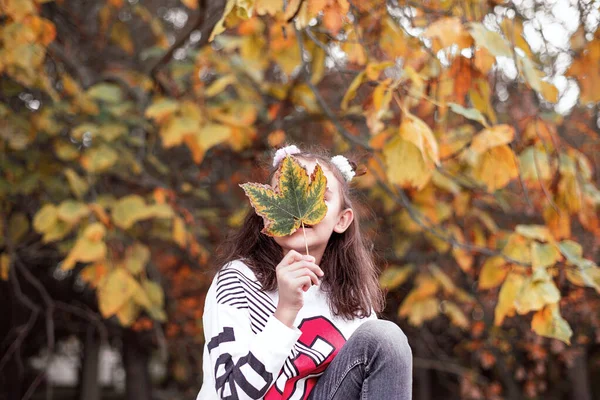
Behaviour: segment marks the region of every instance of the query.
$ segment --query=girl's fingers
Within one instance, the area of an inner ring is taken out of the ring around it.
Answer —
[[[295,261],[299,261],[303,259],[303,255],[298,252],[294,250],[290,250],[283,258],[281,262],[279,263],[278,267],[284,267],[289,265],[295,262]]]
[[[299,261],[290,265],[288,269],[290,272],[295,271],[299,269],[306,268],[310,269],[312,272],[319,276],[323,276],[323,272],[321,268],[313,262],[307,261]]]
[[[311,279],[307,276],[303,276],[296,279],[299,288],[303,290],[305,293],[311,286]]]
[[[316,285],[318,285],[319,281],[317,275],[313,272],[307,268],[303,268],[296,271],[294,271],[294,277],[296,278],[300,278],[305,276],[309,277],[310,281],[311,282]]]

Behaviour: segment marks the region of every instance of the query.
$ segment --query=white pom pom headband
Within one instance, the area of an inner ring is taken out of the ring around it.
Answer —
[[[337,155],[332,157],[330,161],[337,167],[346,181],[349,182],[352,180],[355,175],[355,171],[346,157],[342,155]],[[293,145],[289,145],[278,150],[275,154],[273,160],[273,167],[276,168],[283,159],[288,155],[292,155],[301,153],[301,150],[297,146]]]

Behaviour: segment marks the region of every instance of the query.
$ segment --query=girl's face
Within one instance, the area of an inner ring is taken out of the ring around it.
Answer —
[[[325,176],[327,180],[327,190],[325,196],[325,202],[328,208],[326,215],[321,222],[311,227],[305,227],[306,237],[310,255],[314,256],[318,265],[327,245],[329,239],[334,231],[338,233],[344,232],[352,222],[353,218],[353,212],[351,208],[342,209],[342,200],[340,183],[333,173],[325,166],[321,165]],[[300,228],[291,235],[273,238],[282,248],[285,254],[292,249],[297,251],[302,254],[306,254],[305,240],[302,228]],[[307,160],[302,158],[298,158],[299,163],[304,166],[310,176],[318,163],[314,160]]]

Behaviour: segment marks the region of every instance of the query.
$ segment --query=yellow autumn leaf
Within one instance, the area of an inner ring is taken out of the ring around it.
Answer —
[[[18,22],[23,20],[28,16],[36,14],[36,7],[33,1],[29,0],[25,1],[7,0],[3,0],[0,4],[0,15],[4,14],[8,16],[14,20]]]
[[[139,315],[141,309],[139,305],[132,300],[128,300],[116,311],[115,315],[123,327],[130,327],[135,321]]]
[[[226,19],[237,4],[237,0],[227,0],[221,18],[215,25],[213,29],[209,38],[209,41],[213,41],[216,36],[225,31],[226,27],[225,26],[225,21]]]
[[[422,120],[416,116],[406,111],[404,113],[402,122],[399,128],[399,136],[404,139],[414,144],[418,148],[422,155],[424,160],[431,161],[437,165],[440,164],[438,143],[430,127]]]
[[[508,239],[507,243],[502,250],[502,254],[512,259],[520,262],[526,264],[531,264],[531,251],[530,247],[529,240],[519,234],[511,234]]]
[[[375,135],[383,130],[385,126],[381,121],[381,120],[388,110],[392,98],[393,90],[390,86],[391,79],[386,79],[377,86],[373,92],[372,97],[372,106],[366,109],[364,113],[367,125],[369,128],[371,135]]]
[[[421,326],[425,322],[434,318],[439,314],[439,299],[432,297],[420,300],[412,301],[409,303],[405,300],[398,310],[398,317],[407,317],[410,324],[414,326]]]
[[[181,247],[185,247],[187,242],[187,233],[184,222],[182,218],[176,217],[173,221],[173,231],[172,233],[173,241]]]
[[[467,118],[478,122],[487,128],[489,125],[484,116],[477,108],[470,108],[468,109],[458,104],[450,102],[448,105],[450,109],[454,112]]]
[[[106,233],[106,228],[100,223],[93,223],[86,227],[82,235],[84,237],[88,240],[92,242],[97,242],[102,241]]]
[[[495,256],[487,259],[483,265],[479,275],[478,286],[480,290],[490,289],[499,286],[504,280],[508,273],[508,268],[506,264],[506,260],[501,256]]]
[[[164,306],[164,293],[162,287],[157,283],[153,281],[148,280],[144,280],[142,284],[143,288],[151,302],[155,306],[161,308]]]
[[[597,33],[595,40],[589,41],[584,49],[579,56],[575,58],[566,72],[565,75],[576,79],[580,89],[580,93],[579,100],[582,105],[593,104],[600,102],[600,68],[597,67],[600,65],[600,41]]]
[[[72,193],[80,200],[87,192],[89,188],[89,184],[83,179],[71,168],[67,168],[64,172],[65,175]]]
[[[109,273],[106,278],[99,287],[97,291],[98,304],[100,312],[104,318],[108,318],[113,315],[130,300],[139,285],[130,273],[126,270],[122,268],[116,268]]]
[[[584,268],[578,266],[574,266],[567,268],[565,274],[567,278],[572,284],[583,287],[590,287],[595,289],[600,294],[600,267],[593,265],[589,266]]]
[[[450,320],[452,324],[464,330],[466,330],[469,326],[469,321],[467,317],[461,309],[456,303],[448,301],[444,301],[441,305],[443,312]]]
[[[558,303],[561,297],[560,292],[554,283],[552,279],[545,269],[534,269],[532,276],[525,280],[521,289],[516,298],[514,303],[516,311],[520,314],[525,314],[529,312],[538,310],[548,304]]]
[[[401,267],[393,266],[385,269],[382,274],[379,280],[381,287],[388,290],[392,290],[402,285],[415,270],[415,265],[409,264]]]
[[[76,159],[81,155],[75,144],[59,139],[54,142],[54,151],[56,155],[60,160],[65,161],[71,161]]]
[[[236,82],[238,80],[234,74],[229,74],[219,78],[215,81],[208,87],[205,89],[204,94],[207,97],[212,97],[217,95],[224,91],[226,87]]]
[[[542,91],[542,78],[545,74],[536,67],[533,63],[527,56],[517,55],[517,61],[519,65],[519,69],[529,86],[538,93]]]
[[[103,262],[99,262],[94,264],[89,265],[83,268],[80,274],[81,279],[86,283],[92,288],[96,288],[101,285],[107,273],[107,267]]]
[[[364,80],[366,75],[364,71],[360,72],[353,80],[346,91],[342,99],[341,103],[340,108],[345,111],[348,107],[348,103],[355,97],[358,89]]]
[[[537,240],[543,242],[554,242],[554,239],[550,231],[546,226],[542,225],[517,225],[515,228],[515,232],[524,237],[530,239]]]
[[[269,15],[274,16],[279,13],[283,13],[284,2],[277,0],[256,0],[255,5],[256,11],[258,15]]]
[[[57,213],[57,217],[61,220],[70,225],[74,225],[78,223],[82,218],[89,215],[90,211],[86,204],[84,203],[72,200],[65,200],[58,206]]]
[[[556,204],[562,209],[570,213],[574,213],[579,212],[582,206],[581,189],[576,177],[572,175],[563,175],[559,180],[556,200]]]
[[[180,105],[177,101],[167,98],[159,98],[154,100],[152,104],[146,109],[145,114],[146,117],[155,120],[158,124],[162,124],[170,117],[180,109]]]
[[[106,141],[110,142],[126,134],[128,129],[127,126],[120,124],[116,123],[113,123],[100,126],[98,134],[103,137]]]
[[[515,307],[514,302],[520,292],[524,282],[524,278],[522,275],[515,273],[509,273],[506,278],[499,293],[498,300],[495,310],[494,326],[501,326],[506,316],[510,317],[514,315]]]
[[[534,241],[531,245],[531,252],[532,262],[533,268],[546,268],[554,265],[554,264],[562,259],[562,256],[556,245],[552,244],[540,244]]]
[[[49,243],[55,241],[60,240],[70,233],[74,226],[63,221],[57,219],[57,222],[50,226],[47,230],[43,232],[44,235],[42,239],[42,243]]]
[[[485,48],[492,54],[497,57],[499,56],[511,58],[513,56],[511,47],[505,39],[498,33],[487,29],[483,24],[477,22],[473,22],[468,25],[469,31],[478,46]]]
[[[146,205],[146,204],[143,198],[137,195],[130,195],[122,198],[114,204],[112,212],[112,217],[114,224],[123,229],[129,229],[134,224],[139,221],[151,218],[170,218],[173,214],[171,207],[166,204],[162,204]]]
[[[434,279],[438,282],[440,286],[446,294],[452,294],[456,291],[456,286],[450,277],[442,271],[442,269],[435,264],[428,264],[428,269],[429,269]]]
[[[199,131],[200,127],[199,121],[195,119],[186,117],[175,117],[171,119],[161,128],[160,133],[162,139],[163,147],[168,148],[182,144],[186,135],[193,135]]]
[[[125,259],[125,266],[129,271],[132,275],[136,275],[145,269],[146,265],[150,259],[150,251],[148,247],[143,244],[139,242],[135,242],[132,246],[127,249]]]
[[[152,303],[148,295],[145,291],[143,287],[135,280],[135,289],[132,295],[132,298],[135,303],[140,306],[149,311],[152,307]]]
[[[536,312],[532,318],[531,327],[534,332],[541,336],[560,340],[570,345],[570,339],[572,336],[573,332],[567,321],[562,318],[557,304],[551,304]]]
[[[476,179],[484,184],[489,192],[505,187],[511,180],[518,177],[518,170],[514,153],[508,145],[503,145],[492,148],[479,157],[473,169],[473,174]]]
[[[457,17],[447,17],[438,19],[431,23],[423,33],[423,37],[432,41],[432,45],[433,51],[437,53],[441,49],[447,48],[454,45],[458,46],[458,49],[468,48],[473,45],[473,40],[469,32],[465,29],[462,21]]]
[[[497,125],[481,130],[473,139],[470,148],[470,150],[476,154],[481,154],[492,148],[508,144],[513,141],[515,133],[513,127],[505,124]]]
[[[196,133],[185,137],[185,142],[192,153],[193,160],[198,164],[202,162],[205,154],[211,147],[224,142],[231,138],[232,130],[229,126],[225,125],[211,123],[201,127]]]
[[[71,132],[71,136],[77,140],[82,141],[85,135],[89,135],[90,137],[94,137],[98,134],[99,129],[98,125],[91,123],[84,123],[75,127]]]
[[[145,215],[146,204],[143,198],[137,195],[130,195],[124,197],[117,201],[113,207],[112,214],[112,218],[115,224],[116,225],[124,229],[129,229],[137,220],[145,219],[146,213]]]
[[[397,23],[387,14],[382,23],[382,32],[379,38],[379,45],[381,48],[387,55],[391,59],[395,59],[398,57],[404,58],[411,49],[410,43],[410,39],[403,29],[399,27]],[[362,46],[359,46],[360,50],[364,53]]]
[[[387,177],[392,184],[396,184],[405,187],[415,187],[419,189],[423,188],[430,180],[434,166],[433,162],[427,163],[418,147],[411,142],[405,140],[397,135],[384,146],[383,153],[385,157]]]
[[[93,174],[96,174],[104,172],[112,167],[117,161],[119,157],[116,151],[110,147],[103,144],[96,148],[92,148],[86,151],[84,155],[82,156],[81,161],[82,166],[89,172]]]
[[[33,221],[33,226],[35,230],[39,233],[44,233],[51,229],[58,221],[58,210],[55,205],[51,204],[45,204],[35,215]]]
[[[523,151],[519,156],[519,167],[521,174],[523,180],[536,183],[540,181],[546,181],[550,179],[552,174],[551,168],[549,162],[549,158],[546,152],[543,150],[530,146]]]
[[[77,240],[75,244],[61,265],[61,269],[67,271],[73,268],[78,261],[83,263],[101,261],[106,257],[107,249],[106,244],[101,240],[90,240],[89,237],[95,236],[89,230],[97,230],[97,226],[101,224],[94,224],[89,226]]]
[[[128,26],[123,22],[117,20],[112,26],[110,35],[110,39],[131,56],[134,52],[134,43],[131,36]]]
[[[557,87],[553,84],[546,81],[542,81],[541,84],[541,88],[540,92],[542,95],[546,100],[547,101],[551,103],[556,103],[558,100],[559,92]]]
[[[198,8],[198,0],[181,0],[184,5],[188,8],[194,10]]]
[[[525,39],[524,35],[523,24],[521,20],[517,19],[504,18],[500,24],[501,29],[504,35],[508,40],[511,43],[515,46],[521,49],[525,52],[527,56],[531,57],[532,53],[529,45]]]

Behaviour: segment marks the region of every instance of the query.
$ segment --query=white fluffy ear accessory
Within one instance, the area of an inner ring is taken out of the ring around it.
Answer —
[[[352,167],[350,163],[346,157],[342,155],[337,155],[331,158],[331,162],[338,168],[346,181],[351,181],[355,175],[355,172]]]
[[[293,145],[288,145],[290,146],[287,146],[277,150],[274,156],[273,161],[273,167],[275,167],[276,168],[279,164],[287,155],[291,155],[301,153],[301,151],[297,146]]]

